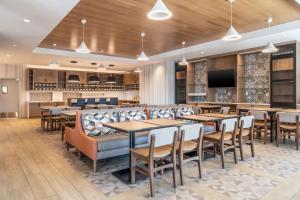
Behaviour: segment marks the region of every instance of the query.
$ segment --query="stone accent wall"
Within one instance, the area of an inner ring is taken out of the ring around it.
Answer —
[[[232,88],[216,88],[215,91],[215,100],[216,102],[225,103],[229,103],[236,102],[236,88],[234,87]]]

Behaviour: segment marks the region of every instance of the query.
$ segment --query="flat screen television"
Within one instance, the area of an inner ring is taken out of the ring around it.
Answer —
[[[208,86],[209,88],[226,87],[235,87],[235,72],[232,68],[232,70],[224,70],[208,71]]]

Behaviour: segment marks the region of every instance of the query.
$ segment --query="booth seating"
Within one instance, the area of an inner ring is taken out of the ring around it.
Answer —
[[[89,110],[78,112],[77,111],[75,128],[73,129],[66,127],[65,139],[69,150],[70,145],[74,146],[78,151],[93,160],[93,169],[95,173],[97,166],[97,160],[128,154],[129,152],[129,143],[128,136],[123,133],[102,126],[102,123],[112,123],[121,121],[136,120],[143,120],[148,118],[143,108],[119,109],[93,110]],[[136,147],[147,145],[148,141],[148,133],[140,133],[136,135]]]

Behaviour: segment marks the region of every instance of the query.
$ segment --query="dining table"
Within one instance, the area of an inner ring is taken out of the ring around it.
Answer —
[[[136,134],[147,131],[150,131],[155,129],[171,127],[175,126],[178,127],[186,123],[184,122],[179,120],[167,119],[149,119],[151,120],[130,121],[119,122],[111,123],[103,123],[103,126],[128,134],[129,138],[129,149],[135,148],[136,138]],[[130,175],[131,163],[131,155],[129,152],[129,169],[124,169],[119,171],[113,172],[114,176],[115,176],[123,182],[125,183],[129,183],[130,181],[131,173]]]
[[[277,129],[275,124],[276,122],[276,116],[275,116],[277,112],[283,111],[286,109],[280,108],[260,107],[247,107],[243,108],[239,108],[237,109],[240,116],[244,112],[248,112],[252,110],[257,111],[263,111],[267,112],[270,117],[271,127],[271,131],[270,142],[273,142],[274,138],[275,134],[276,136],[276,131]]]
[[[214,111],[218,111],[223,107],[220,105],[198,105],[194,107],[200,108],[199,109],[200,112],[198,113],[205,113],[205,111],[209,111],[207,112],[212,113]]]

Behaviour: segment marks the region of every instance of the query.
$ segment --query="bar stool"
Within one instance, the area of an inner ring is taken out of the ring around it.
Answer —
[[[178,151],[180,175],[181,185],[185,184],[184,183],[183,176],[183,164],[187,163],[191,161],[197,161],[198,165],[199,177],[200,179],[202,177],[201,168],[202,155],[203,129],[204,128],[203,124],[188,124],[190,125],[185,125],[181,126],[179,130],[180,134],[180,141]],[[188,153],[192,153],[190,152],[195,152],[196,154],[191,156],[185,155]]]
[[[279,145],[279,141],[280,137],[283,137],[283,141],[285,144],[285,137],[288,136],[294,136],[295,138],[296,148],[298,151],[299,147],[299,123],[300,115],[299,113],[287,112],[278,112],[277,114],[276,112],[277,122],[277,130],[276,143],[278,147]]]
[[[224,157],[225,151],[229,150],[233,150],[235,164],[237,163],[236,150],[236,140],[237,122],[237,118],[234,118],[230,119],[225,119],[221,121],[221,133],[220,131],[209,134],[205,134],[203,137],[203,141],[206,141],[214,143],[214,155],[216,152],[216,146],[218,145],[220,146],[220,150],[222,165],[223,170],[224,168]]]
[[[253,131],[254,127],[254,116],[244,116],[240,118],[239,123],[239,128],[237,132],[237,138],[238,144],[237,148],[241,149],[240,150],[240,152],[241,160],[244,161],[243,149],[243,145],[245,144],[250,145],[252,157],[254,157],[255,156],[254,151]],[[249,138],[245,141],[244,142],[243,137],[247,137]]]
[[[269,120],[269,116],[267,112],[265,111],[249,110],[250,115],[254,116],[255,121],[254,122],[254,131],[256,134],[258,139],[258,134],[260,137],[262,132],[264,135],[264,144],[268,143],[267,142],[267,136],[270,135],[272,130],[270,130],[271,124]]]
[[[135,177],[136,171],[146,176],[150,176],[150,189],[151,197],[154,197],[154,174],[157,172],[167,168],[172,168],[173,174],[173,183],[174,189],[176,186],[176,146],[178,135],[178,127],[170,127],[168,128],[164,128],[152,130],[150,131],[148,140],[150,144],[150,147],[140,148],[135,148],[131,149],[131,183],[135,183]],[[142,161],[147,164],[147,168],[143,167],[137,167],[137,160]],[[168,157],[171,157],[171,162],[164,159]]]

